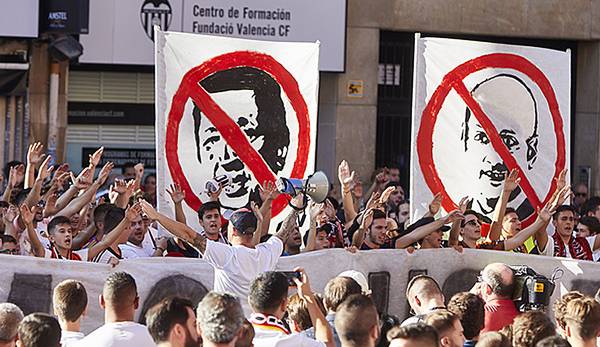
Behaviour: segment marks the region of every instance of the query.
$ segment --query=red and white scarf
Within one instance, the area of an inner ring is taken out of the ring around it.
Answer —
[[[280,332],[286,335],[290,334],[288,330],[284,324],[278,319],[274,316],[270,315],[266,315],[261,313],[253,313],[250,317],[250,323],[254,326],[252,327]]]
[[[67,257],[65,257],[61,256],[57,249],[52,245],[50,248],[51,254],[51,258],[56,259],[64,259],[80,261],[82,260],[80,256],[70,250],[67,253]]]
[[[586,239],[582,237],[576,237],[570,236],[568,243],[569,251],[573,259],[586,260],[593,260],[592,251]],[[558,232],[555,232],[553,236],[554,248],[554,257],[567,257],[565,244],[564,243]]]

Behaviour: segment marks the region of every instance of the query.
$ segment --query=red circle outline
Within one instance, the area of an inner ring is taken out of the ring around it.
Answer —
[[[449,197],[436,169],[433,159],[433,133],[438,114],[448,94],[457,84],[461,84],[468,75],[486,68],[503,68],[516,70],[528,76],[539,87],[547,102],[552,118],[556,140],[557,157],[555,163],[555,171],[550,184],[550,188],[541,205],[546,204],[556,189],[556,181],[560,173],[565,167],[566,146],[563,130],[563,122],[555,93],[549,81],[542,71],[530,61],[519,55],[504,53],[494,53],[478,57],[461,64],[445,75],[441,83],[435,91],[423,111],[420,125],[417,136],[417,150],[420,166],[427,185],[432,192],[441,192],[443,197],[442,205],[447,212],[457,208],[457,204]],[[535,212],[523,221],[524,226],[533,223]],[[524,173],[522,171],[518,174],[523,177]],[[507,164],[509,170],[514,168]],[[532,206],[536,209],[542,206]],[[539,200],[536,195],[535,200]]]
[[[286,94],[296,114],[299,126],[297,155],[290,176],[294,178],[303,178],[307,165],[310,146],[310,120],[307,105],[301,93],[297,82],[290,72],[271,56],[263,53],[247,51],[237,51],[220,55],[204,62],[200,65],[191,69],[184,75],[178,88],[173,97],[166,130],[165,153],[168,165],[173,181],[179,183],[183,190],[187,192],[185,200],[189,207],[196,211],[203,204],[191,188],[190,184],[183,172],[178,155],[179,128],[183,115],[185,105],[195,88],[200,88],[199,82],[210,75],[223,70],[244,66],[260,69],[272,76],[280,85]],[[287,197],[282,194],[272,203],[272,215],[276,216],[287,206]],[[276,180],[270,169],[268,177],[261,177],[270,181]],[[255,169],[246,164],[253,173]],[[261,178],[255,176],[258,181],[262,182]],[[262,176],[267,175],[262,171]]]

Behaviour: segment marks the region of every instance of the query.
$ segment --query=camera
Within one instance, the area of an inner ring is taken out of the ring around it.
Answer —
[[[537,273],[532,269],[525,265],[521,265],[517,266],[511,266],[514,273],[514,281],[515,287],[513,293],[513,300],[519,311],[524,312],[534,310],[544,310],[546,306],[548,306],[550,298],[555,288],[555,282],[546,277]]]
[[[211,194],[216,192],[221,188],[222,188],[226,187],[232,184],[232,179],[229,175],[223,174],[225,175],[220,175],[215,177],[212,179],[207,181],[205,185],[205,190],[207,194]]]

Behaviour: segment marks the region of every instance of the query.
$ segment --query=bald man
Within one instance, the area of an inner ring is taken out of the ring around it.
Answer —
[[[492,331],[498,331],[508,325],[512,324],[513,320],[519,313],[516,308],[512,299],[512,294],[514,290],[514,278],[512,269],[508,265],[501,263],[492,263],[484,268],[471,292],[480,296],[485,301],[485,320],[484,327],[481,333]]]

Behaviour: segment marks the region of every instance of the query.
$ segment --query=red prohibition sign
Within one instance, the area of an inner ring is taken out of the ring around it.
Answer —
[[[262,53],[246,51],[236,51],[215,57],[192,69],[185,74],[176,93],[174,94],[167,124],[165,150],[168,165],[173,181],[179,183],[186,193],[185,202],[196,212],[202,204],[201,200],[193,192],[187,178],[183,172],[178,154],[179,127],[182,120],[186,102],[191,98],[202,110],[212,124],[240,159],[251,170],[258,182],[275,181],[275,176],[269,168],[260,154],[253,148],[245,134],[239,127],[221,108],[199,84],[203,79],[217,72],[237,67],[253,67],[264,71],[272,76],[282,88],[290,101],[297,117],[299,128],[297,153],[290,177],[303,178],[306,169],[310,145],[310,126],[308,110],[306,103],[293,76],[277,61],[273,57]],[[288,199],[282,193],[273,203],[272,207],[274,216],[280,213],[285,207]]]
[[[437,172],[433,158],[433,131],[440,110],[449,92],[454,89],[465,102],[486,133],[493,148],[504,162],[509,170],[518,169],[521,180],[520,186],[534,208],[537,208],[548,202],[556,188],[556,180],[565,166],[565,140],[563,130],[563,123],[555,93],[549,81],[542,71],[531,62],[523,57],[518,55],[505,53],[494,53],[475,58],[460,65],[445,75],[439,87],[437,88],[423,111],[420,127],[417,136],[417,150],[421,169],[427,185],[432,193],[441,192],[443,198],[442,205],[447,212],[456,209],[457,205],[449,196]],[[492,122],[469,92],[464,83],[464,79],[471,74],[487,68],[500,68],[516,70],[526,75],[539,87],[547,102],[551,115],[556,141],[556,154],[555,169],[549,190],[543,200],[539,198],[533,187],[516,160],[504,144]],[[535,213],[524,219],[523,224],[527,225],[533,222]]]

